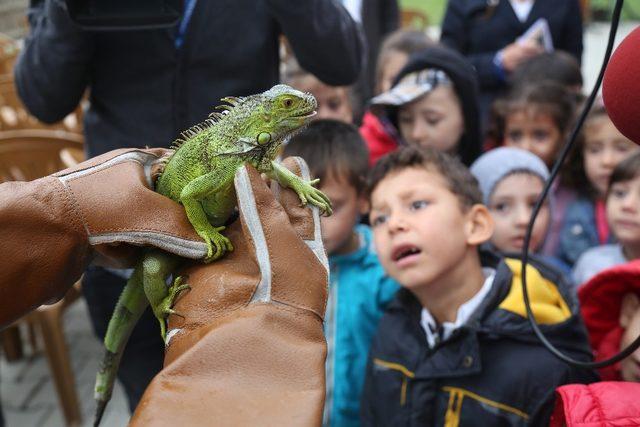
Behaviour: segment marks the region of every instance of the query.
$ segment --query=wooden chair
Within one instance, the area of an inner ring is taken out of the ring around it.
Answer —
[[[57,129],[82,135],[82,118],[83,114],[82,101],[78,106],[75,111],[67,116],[60,122],[53,124],[43,123],[30,114],[18,96],[12,74],[0,76],[0,131],[26,129]]]
[[[419,10],[413,9],[403,9],[401,12],[401,28],[406,29],[411,29],[421,31],[425,31],[429,24],[429,20],[427,15],[423,12]]]
[[[0,34],[0,74],[4,74],[8,75],[13,73],[13,68],[16,60],[18,56],[20,50],[20,46],[18,41],[4,34]]]
[[[48,175],[72,165],[82,152],[82,136],[58,130],[34,130],[0,131],[0,182],[16,180],[31,180]],[[62,322],[65,309],[81,295],[79,280],[61,300],[51,305],[43,305],[19,321],[35,326],[40,331],[44,344],[44,348],[55,386],[67,425],[72,426],[81,425],[81,414],[75,387],[75,381],[65,340]]]

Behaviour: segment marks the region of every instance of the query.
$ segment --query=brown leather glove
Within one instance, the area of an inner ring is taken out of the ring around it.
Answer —
[[[90,261],[119,268],[128,266],[137,259],[141,245],[153,245],[185,257],[201,258],[206,255],[206,245],[193,229],[180,205],[150,190],[153,173],[160,168],[159,159],[168,151],[163,149],[124,149],[110,152],[48,177],[29,182],[9,182],[0,184],[0,223],[2,255],[0,259],[0,328],[42,304],[59,299],[80,276]]]
[[[233,223],[225,233],[234,244],[235,250],[209,265],[197,263],[184,271],[191,288],[180,296],[174,308],[185,317],[170,316],[165,366],[148,387],[131,422],[133,426],[300,426],[320,425],[325,393],[324,367],[326,348],[322,327],[328,284],[328,265],[321,238],[319,214],[316,208],[301,207],[298,197],[291,190],[280,190],[276,183],[269,189],[254,168],[246,167],[237,171],[235,184],[240,208],[240,220]],[[306,166],[300,158],[289,158],[284,164],[308,180]]]

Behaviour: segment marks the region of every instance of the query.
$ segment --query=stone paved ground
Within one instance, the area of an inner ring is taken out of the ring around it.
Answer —
[[[7,427],[61,427],[65,425],[55,389],[50,377],[50,371],[44,354],[40,353],[9,364],[4,358],[0,358],[0,396]],[[94,411],[93,386],[99,360],[102,353],[102,345],[92,333],[84,300],[78,300],[65,313],[64,321],[67,343],[70,350],[74,374],[83,417],[83,426],[91,426]],[[129,418],[128,409],[123,391],[117,384],[101,425],[107,427],[116,427],[125,426]],[[25,353],[31,352],[27,345]]]
[[[41,354],[34,357],[10,364],[0,357],[0,396],[8,427],[60,427],[65,425],[57,400],[57,396],[50,378],[46,360]],[[101,345],[93,335],[84,303],[80,301],[69,309],[65,317],[65,329],[69,346],[71,350],[73,368],[75,373],[78,393],[81,403],[84,422],[82,426],[90,426],[94,407],[92,393],[94,378],[101,352]],[[588,27],[585,36],[585,51],[583,61],[583,72],[585,76],[585,90],[590,90],[596,79],[606,45],[606,41],[609,27],[605,24],[593,24]],[[117,386],[110,404],[103,420],[103,426],[114,427],[126,425],[129,417],[125,399],[122,390]],[[626,23],[619,28],[618,42],[638,24]],[[429,33],[437,38],[438,28]]]

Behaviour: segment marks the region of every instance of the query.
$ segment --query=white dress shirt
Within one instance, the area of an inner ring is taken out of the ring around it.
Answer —
[[[436,321],[428,310],[423,307],[421,314],[421,326],[425,332],[427,341],[430,348],[432,348],[441,341],[445,341],[450,337],[454,330],[465,324],[474,311],[475,311],[488,294],[492,287],[496,272],[495,269],[487,268],[483,268],[483,272],[485,279],[483,286],[473,297],[464,303],[458,308],[455,322],[443,322],[439,328]]]
[[[516,15],[521,22],[525,22],[526,21],[533,6],[535,0],[509,0],[512,7]]]

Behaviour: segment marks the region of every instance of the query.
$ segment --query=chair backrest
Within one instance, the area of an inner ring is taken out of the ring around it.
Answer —
[[[12,75],[4,75],[0,77],[0,131],[8,130],[29,129],[58,129],[75,133],[82,134],[82,109],[80,105],[61,122],[54,124],[43,123],[31,115],[29,113],[17,94],[14,81]]]
[[[8,131],[0,132],[0,182],[13,181],[26,181],[36,179],[56,172],[69,166],[61,154],[65,150],[74,152],[73,156],[77,157],[83,146],[82,136],[67,132],[56,130],[26,130],[22,131]]]
[[[14,65],[19,53],[20,49],[20,45],[18,41],[4,34],[0,34],[0,74],[9,75],[13,73],[13,69]]]
[[[404,29],[409,29],[421,31],[425,31],[429,24],[429,20],[427,15],[423,12],[419,10],[413,9],[403,9],[401,12],[401,27]]]

